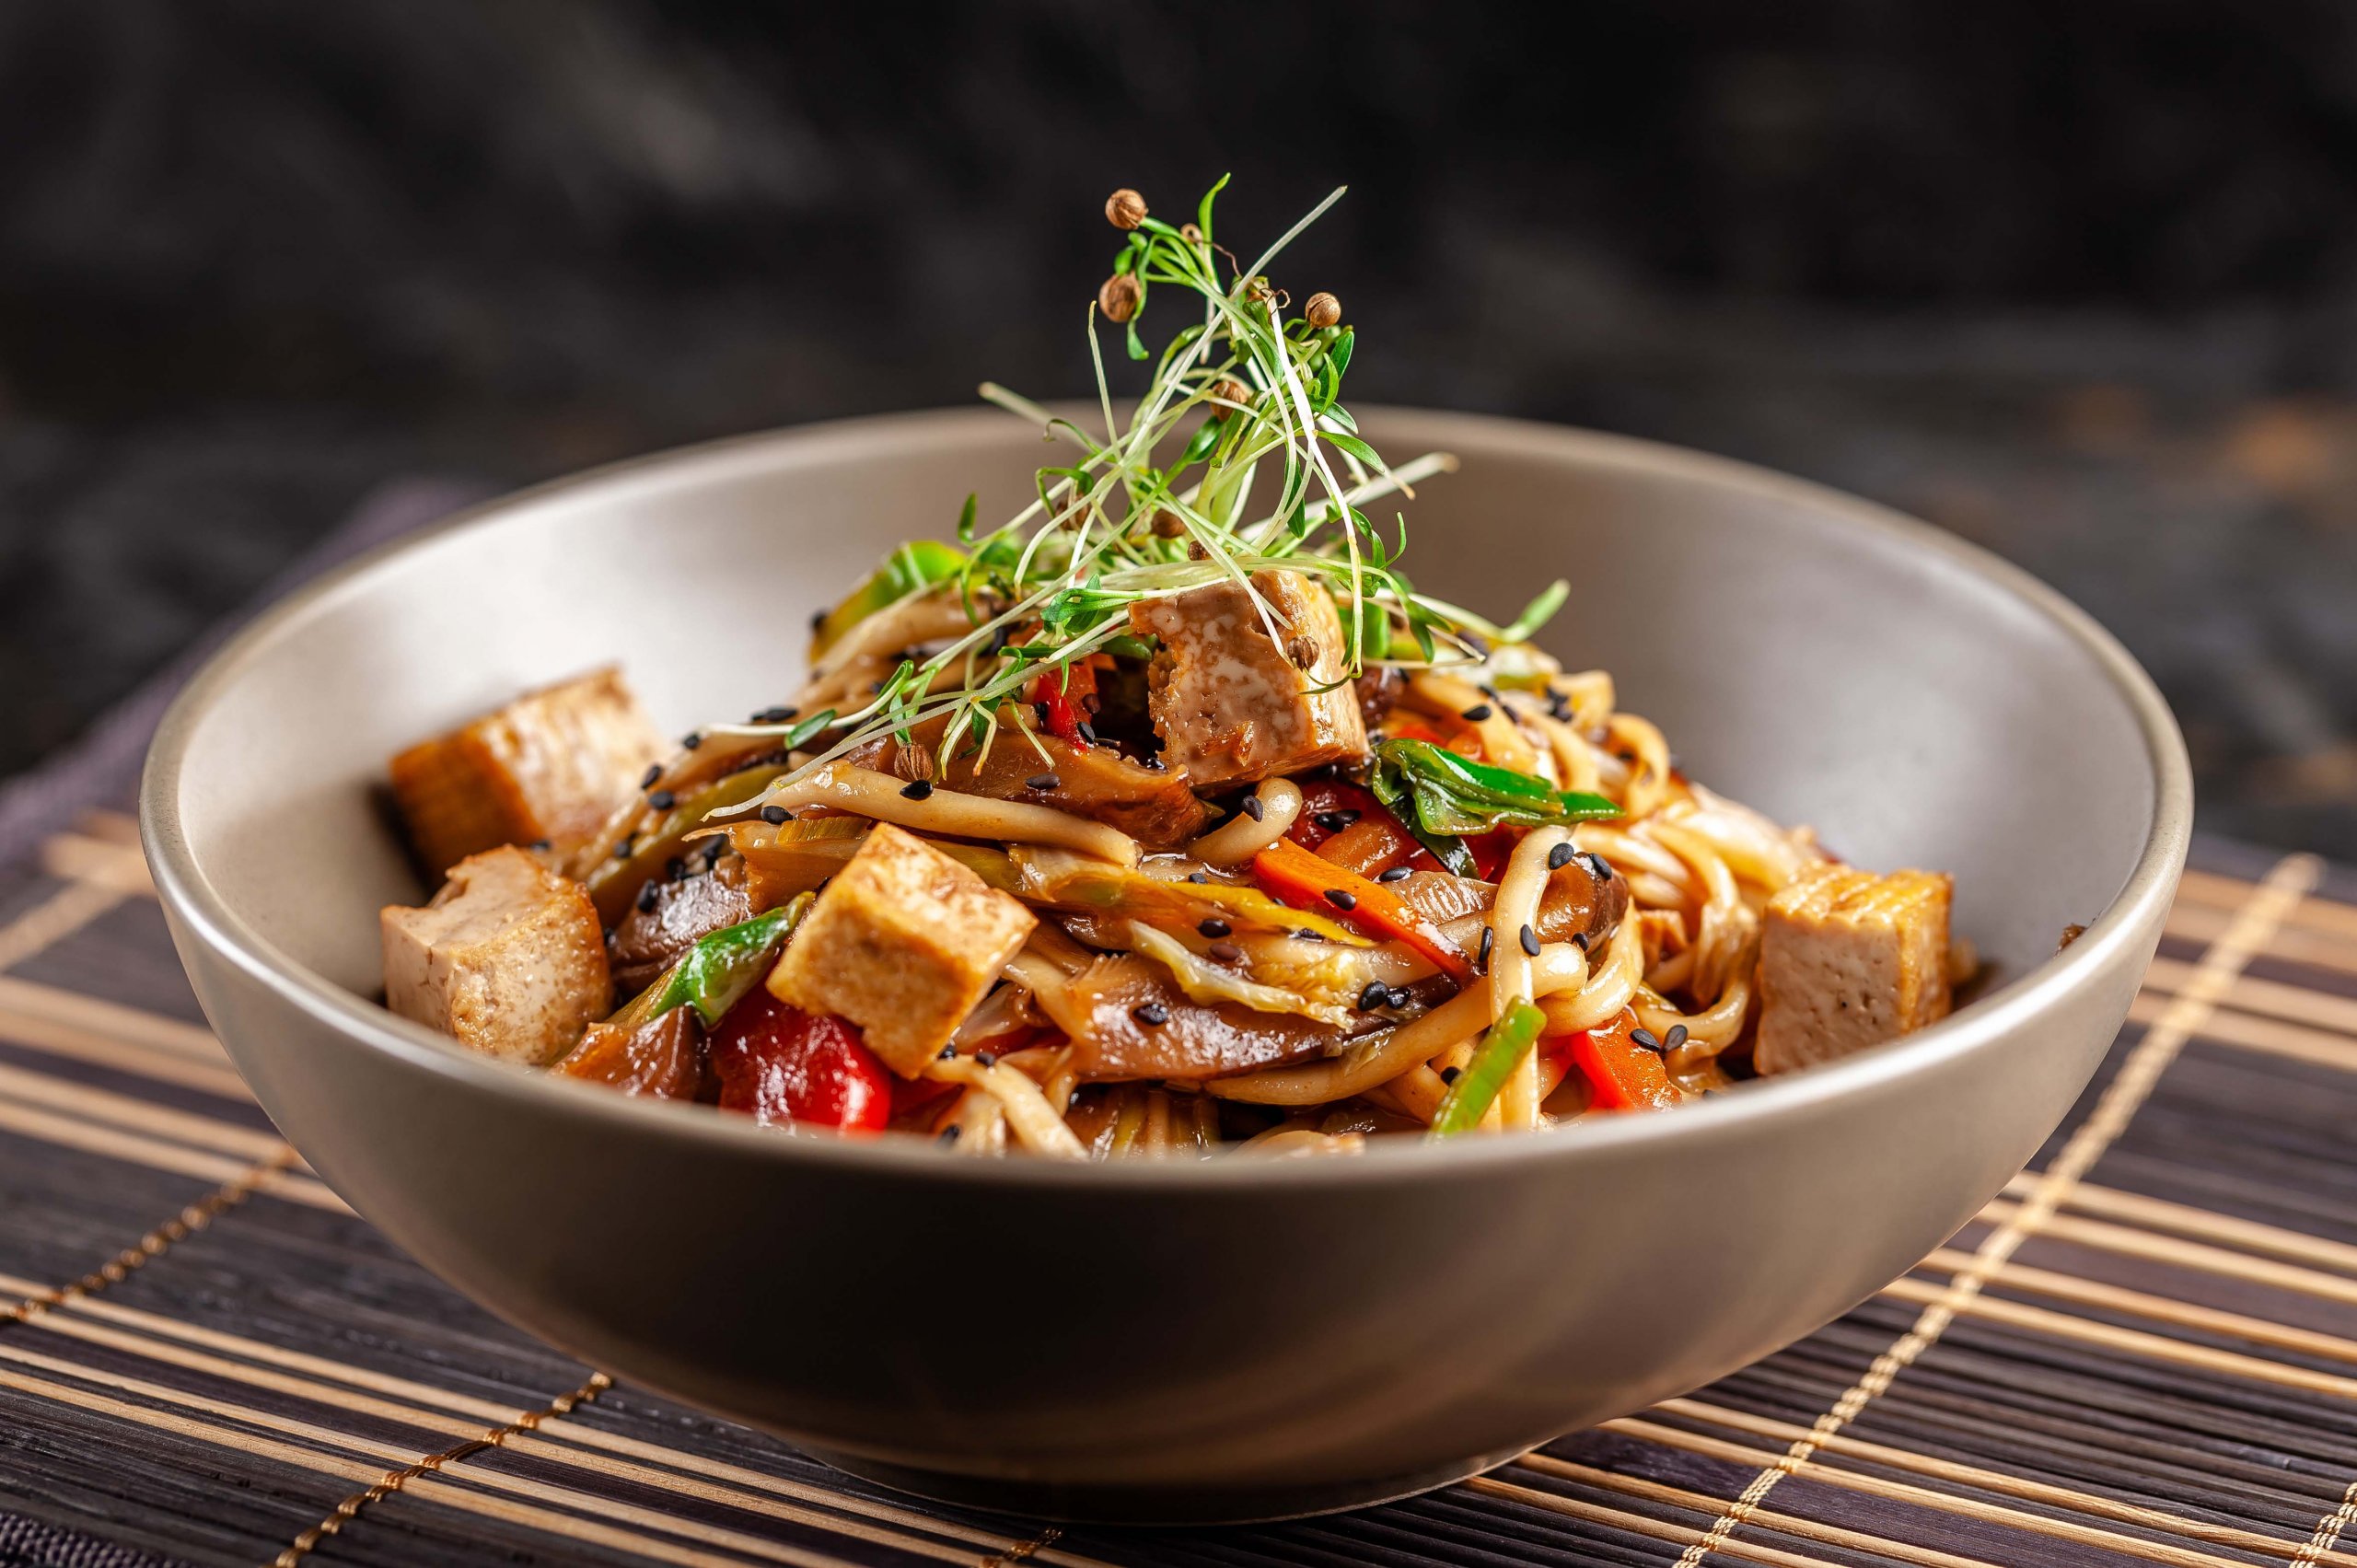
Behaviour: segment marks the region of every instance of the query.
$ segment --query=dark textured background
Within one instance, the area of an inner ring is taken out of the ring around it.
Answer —
[[[2112,624],[2156,672],[2187,721],[2212,829],[2357,854],[2357,15],[2344,1],[1779,5],[1111,6],[1051,0],[958,8],[338,0],[332,5],[17,0],[0,9],[0,773],[55,748],[389,477],[428,470],[507,484],[672,443],[813,417],[964,401],[984,375],[1046,395],[1086,385],[1077,315],[1110,254],[1102,195],[1132,182],[1167,212],[1230,168],[1229,232],[1269,233],[1338,181],[1354,190],[1279,278],[1341,293],[1362,333],[1353,395],[1573,421],[1701,446],[1824,479],[1928,516],[2038,570]]]

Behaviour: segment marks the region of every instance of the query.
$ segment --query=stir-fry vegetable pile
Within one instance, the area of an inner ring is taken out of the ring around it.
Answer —
[[[1098,421],[1066,420],[993,385],[982,392],[1066,447],[1015,517],[985,528],[970,495],[949,540],[910,541],[813,621],[809,677],[788,703],[664,745],[613,671],[542,691],[394,760],[394,785],[422,860],[449,879],[430,905],[384,912],[389,1005],[476,1048],[646,1097],[707,1102],[778,1127],[918,1132],[969,1153],[1348,1152],[1386,1131],[1450,1137],[1669,1105],[1739,1078],[1844,1053],[1937,1018],[1950,996],[1946,877],[1864,873],[1677,772],[1655,727],[1618,709],[1608,675],[1566,671],[1530,640],[1567,598],[1560,581],[1504,626],[1419,592],[1399,568],[1413,484],[1455,467],[1444,453],[1387,463],[1340,399],[1357,338],[1331,294],[1295,303],[1268,268],[1329,200],[1248,264],[1214,237],[1215,188],[1176,226],[1124,190],[1106,204],[1122,242],[1088,312]],[[1116,414],[1107,347],[1148,368],[1132,413]],[[1149,309],[1184,315],[1157,352],[1141,335]]]

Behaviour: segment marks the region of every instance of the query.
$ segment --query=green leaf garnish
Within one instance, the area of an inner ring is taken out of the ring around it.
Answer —
[[[1500,630],[1500,640],[1509,644],[1525,642],[1550,619],[1568,598],[1571,587],[1567,580],[1558,579],[1528,604],[1515,621]]]

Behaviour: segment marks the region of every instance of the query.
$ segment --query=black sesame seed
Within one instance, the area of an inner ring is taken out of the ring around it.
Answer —
[[[1357,999],[1357,1007],[1363,1011],[1372,1011],[1386,1005],[1388,999],[1389,991],[1381,981],[1370,981]]]
[[[642,912],[652,912],[659,900],[659,885],[651,880],[643,886],[636,899],[636,908]]]
[[[1682,1046],[1689,1038],[1688,1027],[1680,1023],[1673,1026],[1663,1038],[1662,1042],[1666,1050],[1675,1050]]]
[[[533,842],[528,847],[536,852],[547,852],[552,849],[552,842],[545,837]]]
[[[680,744],[686,749],[694,750],[700,748],[704,738],[701,733],[691,733],[682,738]]]
[[[1483,926],[1473,968],[1477,974],[1484,974],[1488,971],[1494,947],[1494,930],[1488,926]]]
[[[1663,1049],[1661,1041],[1647,1029],[1641,1027],[1632,1030],[1630,1036],[1631,1042],[1647,1051],[1658,1052]]]
[[[1197,929],[1204,937],[1215,939],[1228,936],[1232,930],[1230,923],[1217,917],[1208,917],[1199,922]]]
[[[1380,874],[1374,879],[1379,883],[1389,884],[1403,880],[1411,875],[1411,869],[1404,865],[1387,869]]]
[[[1328,940],[1324,934],[1313,928],[1303,927],[1296,930],[1295,935],[1297,938],[1309,941],[1321,942]]]
[[[1243,803],[1242,809],[1251,819],[1257,822],[1264,820],[1266,807],[1257,795],[1247,798]]]
[[[1387,993],[1387,1005],[1396,1009],[1407,1008],[1413,999],[1411,993],[1404,988],[1393,988]]]
[[[1541,949],[1539,939],[1533,926],[1527,923],[1522,925],[1519,934],[1519,943],[1526,954],[1534,958],[1539,956]]]
[[[706,841],[703,855],[704,868],[708,871],[715,867],[727,848],[727,842],[720,837]]]
[[[662,764],[658,763],[650,764],[642,778],[640,788],[644,790],[653,787],[662,777],[664,771]]]
[[[1200,885],[1208,884],[1211,879],[1207,872],[1199,870],[1189,874],[1186,879],[1190,883]]]
[[[1560,692],[1550,692],[1549,696],[1550,715],[1560,722],[1568,722],[1573,715],[1573,710],[1567,699]]]
[[[675,792],[668,789],[654,790],[648,796],[646,805],[656,811],[667,811],[672,808],[677,803]]]
[[[1167,1023],[1169,1016],[1167,1009],[1159,1003],[1148,1003],[1132,1009],[1132,1016],[1141,1023],[1150,1027],[1158,1027]]]
[[[1211,945],[1207,951],[1208,956],[1213,959],[1224,963],[1239,961],[1244,956],[1241,948],[1232,942],[1221,941]]]
[[[1597,880],[1608,880],[1613,874],[1611,865],[1599,854],[1592,852],[1585,856],[1591,869]]]
[[[984,1068],[993,1067],[999,1059],[995,1053],[988,1051],[980,1051],[975,1053],[974,1060],[977,1064]]]
[[[1363,814],[1359,810],[1349,808],[1338,808],[1315,814],[1312,819],[1317,826],[1329,833],[1338,833],[1358,821]]]
[[[791,819],[793,815],[789,809],[782,806],[771,805],[761,808],[760,815],[763,821],[772,825],[780,825]]]
[[[936,1054],[936,1059],[945,1061],[954,1059],[957,1054],[956,1046],[952,1043],[944,1045]]]
[[[934,792],[934,785],[930,780],[919,779],[907,784],[900,793],[905,798],[913,801],[926,800]]]
[[[1490,703],[1480,703],[1463,711],[1461,716],[1468,722],[1477,724],[1487,720],[1493,716],[1494,710]]]
[[[635,851],[635,834],[626,835],[615,847],[612,857],[617,860],[628,860]]]
[[[1089,745],[1098,744],[1098,738],[1091,725],[1084,720],[1077,720],[1074,726],[1076,735],[1083,743]]]
[[[1036,718],[1039,726],[1043,728],[1049,726],[1051,710],[1048,704],[1042,703],[1033,704]]]
[[[1328,889],[1323,891],[1323,896],[1328,902],[1337,909],[1346,912],[1355,910],[1358,900],[1353,894],[1340,889]]]
[[[1057,789],[1062,785],[1058,776],[1051,772],[1031,775],[1026,782],[1026,787],[1037,791],[1049,791]]]
[[[1453,1065],[1442,1068],[1439,1074],[1445,1084],[1454,1085],[1461,1074],[1459,1068]]]
[[[1583,932],[1574,934],[1570,940],[1584,952],[1589,949],[1590,938],[1587,933]]]
[[[1550,852],[1547,862],[1548,867],[1550,871],[1562,869],[1573,860],[1578,853],[1575,847],[1569,841],[1556,844]]]
[[[761,709],[751,714],[749,722],[761,725],[788,723],[798,716],[799,709],[792,706],[773,706]]]
[[[958,1123],[953,1122],[944,1128],[937,1137],[938,1143],[945,1146],[953,1145],[958,1142],[961,1129]]]
[[[673,882],[683,880],[687,873],[687,863],[684,857],[674,856],[666,860],[665,874],[668,879]]]

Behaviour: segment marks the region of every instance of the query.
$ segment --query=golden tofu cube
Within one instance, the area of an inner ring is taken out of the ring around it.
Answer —
[[[1780,890],[1767,904],[1763,918],[1759,978],[1762,1009],[1753,1061],[1763,1074],[1836,1060],[1919,1028],[1945,1016],[1952,1005],[1947,962],[1953,880],[1946,874],[1908,870],[1883,875],[1835,865],[1816,869]]]
[[[380,914],[388,1007],[396,1013],[449,1035],[484,1054],[544,1066],[575,1048],[587,1026],[610,1010],[610,983],[601,923],[583,887],[549,870],[524,849],[504,846],[464,859],[432,901],[422,908],[387,906]]]
[[[1349,648],[1331,597],[1297,571],[1272,569],[1253,574],[1249,582],[1271,611],[1279,635],[1275,637],[1243,586],[1231,580],[1130,606],[1132,631],[1159,638],[1162,647],[1148,669],[1148,709],[1166,747],[1164,761],[1196,788],[1247,783],[1332,762],[1363,759],[1368,750],[1364,724],[1347,669]]]
[[[595,834],[612,812],[633,795],[649,765],[663,757],[665,743],[616,668],[609,668],[533,692],[440,738],[412,747],[392,759],[389,769],[394,795],[418,855],[428,870],[439,873],[468,856],[501,844],[530,844],[544,839],[562,854]]]
[[[914,1077],[987,993],[1037,923],[1030,912],[1012,897],[989,888],[975,872],[898,827],[878,822],[849,862],[827,884],[769,976],[768,987],[780,1000],[807,1012],[839,1016],[861,1027],[869,1048],[902,1077]]]

